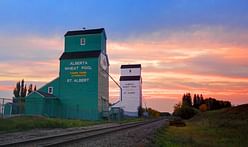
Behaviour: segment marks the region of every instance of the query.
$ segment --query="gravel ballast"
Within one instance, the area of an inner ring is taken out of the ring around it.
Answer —
[[[163,119],[163,120],[155,122],[141,126],[120,131],[109,134],[103,135],[85,140],[73,143],[63,145],[66,147],[68,146],[73,147],[81,146],[86,147],[134,147],[138,147],[145,146],[149,144],[150,145],[152,144],[151,141],[157,129],[161,128],[162,126],[167,124],[169,122],[165,119]]]

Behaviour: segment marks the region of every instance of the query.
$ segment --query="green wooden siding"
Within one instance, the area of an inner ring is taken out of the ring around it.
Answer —
[[[102,48],[102,39],[103,39],[101,34],[91,34],[87,35],[83,35],[67,36],[65,38],[65,52],[71,52],[86,51],[101,50]],[[80,40],[81,38],[85,38],[85,45],[80,45]]]
[[[106,54],[106,41],[105,36],[102,32],[101,36],[102,40],[101,38],[101,48],[102,52]]]
[[[11,103],[7,103],[5,104],[4,105],[4,116],[11,116],[12,110],[12,104]]]
[[[60,100],[56,98],[45,98],[44,101],[43,115],[45,116],[52,117],[57,117],[64,118],[60,116],[62,115],[60,114],[61,110]]]
[[[45,85],[38,90],[41,91],[48,93],[48,87],[53,87],[53,95],[56,95],[54,96],[59,97],[59,77],[55,79]]]
[[[36,92],[34,92],[25,98],[26,99],[25,104],[25,114],[28,115],[41,115],[51,117],[57,117],[59,116],[60,104],[59,99],[51,97],[44,97]]]
[[[25,114],[30,115],[42,115],[43,113],[44,104],[44,100],[42,96],[35,92],[32,92],[30,95],[25,98]]]
[[[98,58],[87,58],[83,59],[77,59],[65,60],[61,60],[60,65],[60,99],[62,103],[63,107],[66,112],[71,114],[65,114],[63,115],[68,115],[73,117],[77,115],[79,110],[83,113],[90,113],[96,117],[97,119],[98,105],[97,103],[98,99]]]

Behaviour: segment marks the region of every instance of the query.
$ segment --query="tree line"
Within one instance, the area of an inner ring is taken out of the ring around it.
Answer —
[[[208,106],[207,107],[207,110],[213,110],[229,107],[231,107],[231,102],[229,101],[218,100],[215,98],[211,98],[213,97],[205,98],[205,100],[202,94],[194,94],[193,98],[193,102],[192,99],[191,94],[189,93],[187,93],[183,95],[182,100],[182,105],[186,105],[190,107],[195,107],[193,108],[199,109],[204,105]]]
[[[17,98],[21,97],[23,98],[30,94],[31,92],[36,91],[36,84],[33,88],[33,84],[29,84],[28,89],[27,87],[27,83],[26,85],[24,79],[21,79],[23,80],[17,82],[16,85],[16,86],[13,91],[14,97]]]
[[[138,115],[139,117],[146,116],[154,118],[156,118],[160,116],[160,112],[154,109],[150,108],[145,108],[139,107],[138,110]]]
[[[224,108],[231,107],[231,102],[229,101],[218,100],[215,98],[210,97],[208,98],[204,98],[202,94],[194,94],[193,99],[192,101],[192,97],[190,93],[185,93],[182,98],[182,102],[175,105],[173,115],[183,117],[181,118],[187,119],[192,117],[196,114],[197,114],[199,110],[203,112],[206,111],[219,109]]]

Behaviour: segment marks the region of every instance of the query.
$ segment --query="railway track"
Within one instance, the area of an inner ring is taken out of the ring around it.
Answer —
[[[161,119],[154,119],[156,120],[151,120],[147,121],[130,123],[125,124],[121,124],[117,126],[114,126],[102,128],[87,130],[74,131],[72,132],[54,135],[41,137],[34,138],[20,141],[14,141],[9,143],[1,144],[0,142],[0,146],[23,146],[27,147],[29,146],[36,147],[40,146],[44,147],[57,146],[63,145],[80,141],[88,139],[102,135],[109,134],[119,131],[128,129],[145,125],[153,123],[159,121],[163,120]]]

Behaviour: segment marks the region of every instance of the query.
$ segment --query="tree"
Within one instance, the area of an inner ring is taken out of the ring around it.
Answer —
[[[147,111],[149,116],[152,117],[159,117],[160,116],[160,112],[151,108],[148,108]]]
[[[197,103],[198,105],[197,98],[196,93],[195,95],[194,93],[193,102],[193,107],[198,108],[198,106]]]
[[[202,94],[200,94],[199,101],[199,105],[206,103],[204,102],[204,98]]]
[[[144,112],[142,107],[140,105],[138,108],[138,116],[141,117],[142,117],[143,112]]]
[[[174,110],[173,115],[175,115],[180,109],[182,105],[180,102],[174,105]]]
[[[212,97],[205,99],[205,103],[207,104],[208,108],[208,110],[213,110],[229,107],[231,107],[231,102],[227,101],[216,100],[215,98],[210,98]]]
[[[191,94],[189,93],[185,94],[184,93],[182,100],[182,104],[183,106],[187,106],[192,107],[192,101]]]
[[[24,79],[22,79],[21,84],[21,89],[20,87],[21,92],[20,90],[20,96],[23,97],[24,93]]]
[[[224,101],[224,107],[231,107],[231,102],[227,101]]]
[[[16,86],[13,90],[14,97],[17,98],[21,97],[23,98],[27,96],[28,93],[29,95],[32,91],[36,91],[36,84],[33,90],[33,84],[30,84],[27,89],[27,83],[26,85],[24,79],[21,79],[23,80],[17,82],[16,85]]]
[[[179,108],[180,112],[180,113],[184,112],[184,110],[180,110],[181,109],[185,107],[191,107],[198,109],[202,111],[210,110],[214,110],[223,108],[227,107],[231,107],[231,102],[227,101],[218,100],[214,98],[209,97],[209,98],[204,99],[202,94],[194,94],[193,101],[193,106],[192,103],[191,94],[189,93],[187,93],[183,95],[182,100],[182,105],[180,106],[181,107],[176,109],[178,110]],[[185,109],[185,113],[186,111],[190,113],[191,110],[190,110],[187,108]],[[174,113],[175,111],[176,113],[175,109],[176,110],[174,106]]]
[[[174,106],[174,110],[173,114],[174,116],[178,116],[184,119],[188,119],[192,117],[196,114],[197,114],[197,110],[195,108],[187,106],[188,105],[183,105],[180,107],[178,106],[181,106],[177,104]]]
[[[26,83],[23,89],[22,87],[21,96],[22,97],[24,97],[22,98],[26,97],[27,90],[26,85]]]
[[[208,111],[207,110],[208,108],[206,104],[202,104],[199,106],[199,110],[202,112]]]
[[[14,88],[13,93],[15,97],[20,97],[20,81],[16,83],[16,87]]]
[[[28,94],[30,94],[33,90],[32,86],[33,88],[32,84],[30,84],[28,90]]]

